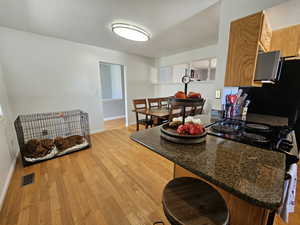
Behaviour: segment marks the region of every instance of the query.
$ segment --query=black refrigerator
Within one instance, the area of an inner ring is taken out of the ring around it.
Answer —
[[[298,113],[300,109],[300,60],[285,60],[282,65],[282,69],[279,75],[279,81],[274,84],[264,84],[263,87],[257,88],[256,87],[242,88],[249,96],[248,99],[251,100],[251,104],[249,105],[248,112],[271,115],[280,116],[289,118],[289,124],[294,127],[296,134],[298,146],[300,146],[300,113]]]

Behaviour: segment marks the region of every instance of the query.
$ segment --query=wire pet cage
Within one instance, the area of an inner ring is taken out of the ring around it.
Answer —
[[[73,111],[42,113],[18,116],[14,123],[22,158],[24,167],[41,161],[42,161],[87,148],[91,146],[89,124],[88,113],[78,110],[73,110]]]

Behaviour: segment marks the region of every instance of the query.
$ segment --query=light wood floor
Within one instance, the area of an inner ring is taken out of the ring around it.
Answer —
[[[126,124],[125,118],[121,118],[119,119],[104,121],[104,126],[105,130],[119,129],[124,128],[125,128]]]
[[[172,177],[173,167],[169,161],[143,148],[127,138],[135,128],[106,131],[92,136],[92,148],[61,157],[25,168],[18,162],[3,208],[0,214],[0,225],[7,225],[152,225],[154,221],[164,219],[161,204],[161,196],[163,188]],[[20,188],[21,176],[32,172],[36,174],[36,183]]]
[[[153,221],[162,220],[168,224],[164,216],[161,205],[161,194],[166,183],[173,177],[173,165],[167,160],[151,152],[128,138],[131,132],[135,131],[135,126],[129,128],[111,130],[92,135],[92,148],[61,157],[25,168],[22,167],[20,161],[18,161],[0,216],[0,225],[152,225]],[[298,183],[297,202],[296,212],[290,216],[290,225],[300,225],[300,183]],[[20,188],[21,176],[32,172],[36,174],[36,183]],[[277,220],[276,225],[285,225]]]

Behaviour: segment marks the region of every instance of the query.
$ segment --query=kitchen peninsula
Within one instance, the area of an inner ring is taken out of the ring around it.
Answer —
[[[286,168],[285,162],[286,158],[285,154],[268,150],[208,135],[205,143],[192,145],[185,145],[172,143],[161,138],[160,133],[160,128],[158,127],[134,133],[131,137],[133,140],[143,145],[152,151],[166,158],[174,163],[174,177],[181,177],[185,176],[196,177],[213,185],[223,196],[230,210],[230,225],[263,225],[267,224],[269,214],[280,206],[283,193],[283,186],[285,178]],[[249,115],[252,121],[258,120],[262,117]],[[279,121],[275,118],[270,116],[269,121]],[[293,151],[297,152],[296,146]]]

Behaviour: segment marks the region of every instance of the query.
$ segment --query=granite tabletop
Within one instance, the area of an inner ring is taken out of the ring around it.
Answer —
[[[176,144],[163,139],[160,135],[160,127],[153,128],[137,132],[131,135],[131,139],[143,145],[153,151],[197,175],[218,186],[238,197],[258,206],[269,209],[277,209],[280,205],[283,193],[283,187],[285,176],[285,155],[281,153],[271,151],[208,135],[205,143],[189,145]]]

